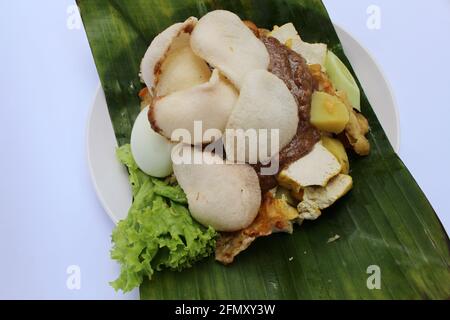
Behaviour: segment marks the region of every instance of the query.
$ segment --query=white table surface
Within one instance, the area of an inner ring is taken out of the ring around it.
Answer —
[[[138,298],[136,291],[126,295],[116,292],[107,284],[118,275],[119,267],[109,258],[110,236],[113,225],[97,200],[90,180],[86,158],[85,132],[90,106],[99,81],[84,29],[68,29],[67,22],[72,0],[23,1],[0,1],[0,144],[1,148],[0,167],[2,171],[0,182],[0,298],[87,299],[108,298],[117,299]],[[426,3],[416,0],[351,0],[341,1],[325,0],[332,19],[357,38],[378,60],[393,88],[399,106],[401,129],[401,144],[400,155],[426,194],[447,230],[450,230],[450,208],[448,182],[450,178],[450,131],[447,126],[450,115],[450,41],[450,2],[446,0],[434,0]],[[366,26],[368,5],[377,5],[381,10],[381,28],[373,31]],[[79,291],[67,288],[67,268],[72,265],[80,266],[81,280]]]

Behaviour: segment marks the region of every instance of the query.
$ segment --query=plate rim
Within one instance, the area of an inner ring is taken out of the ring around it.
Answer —
[[[92,183],[98,200],[99,200],[102,207],[114,224],[117,224],[119,220],[115,216],[112,211],[112,210],[105,199],[101,191],[96,178],[95,177],[94,169],[92,163],[92,156],[90,147],[90,129],[92,125],[94,109],[95,109],[97,99],[99,99],[99,96],[103,90],[100,80],[97,84],[93,98],[91,98],[90,111],[89,109],[88,119],[85,130],[86,147],[86,156],[88,164],[89,169],[90,179]],[[117,139],[115,143],[118,147]]]

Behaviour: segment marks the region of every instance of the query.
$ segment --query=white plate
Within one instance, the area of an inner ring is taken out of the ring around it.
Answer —
[[[93,183],[98,197],[105,210],[115,223],[126,217],[132,198],[128,180],[128,175],[125,167],[118,162],[115,155],[117,144],[103,91],[99,85],[92,107],[87,130],[87,148],[88,162]],[[370,54],[351,36],[339,26],[335,26],[346,53],[364,89],[367,96],[379,119],[394,149],[398,152],[400,138],[398,113],[391,89],[380,68]]]

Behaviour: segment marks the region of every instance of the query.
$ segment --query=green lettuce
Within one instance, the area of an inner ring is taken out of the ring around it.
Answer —
[[[157,179],[153,179],[154,187],[154,191],[156,194],[182,204],[187,204],[187,200],[186,196],[184,192],[179,185],[171,186],[164,182]]]
[[[151,279],[154,273],[165,268],[178,271],[191,266],[195,262],[210,255],[214,251],[216,232],[211,228],[205,228],[193,220],[186,206],[187,201],[183,190],[177,185],[148,176],[138,168],[132,156],[129,145],[124,145],[117,150],[117,155],[120,161],[127,166],[134,199],[126,219],[119,222],[112,234],[113,247],[111,251],[111,258],[120,262],[121,270],[119,278],[111,283],[114,289],[126,292],[140,285],[146,276]]]
[[[139,169],[133,157],[131,152],[131,148],[129,144],[127,144],[117,149],[116,153],[119,160],[122,163],[128,168],[130,184],[131,184],[133,197],[136,197],[137,194],[146,180],[151,180],[151,177],[147,175]]]

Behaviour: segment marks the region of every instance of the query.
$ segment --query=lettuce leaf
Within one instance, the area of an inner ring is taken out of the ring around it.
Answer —
[[[187,201],[184,193],[178,185],[173,186],[161,180],[149,176],[139,170],[132,156],[129,145],[124,145],[117,150],[118,159],[128,167],[134,199],[126,219],[119,222],[112,234],[113,247],[111,251],[111,258],[120,262],[121,270],[119,278],[110,284],[117,290],[129,291],[141,284],[145,277],[151,278],[155,272],[163,269],[180,270],[191,266],[195,262],[210,255],[214,251],[216,232],[211,228],[205,228],[193,220],[186,206]]]
[[[150,180],[152,178],[147,175],[139,169],[132,155],[131,150],[130,144],[126,144],[117,149],[116,154],[120,162],[124,164],[127,168],[129,173],[129,178],[132,189],[133,198],[135,197],[142,186],[146,180]]]
[[[179,185],[171,186],[157,179],[153,179],[154,187],[154,192],[159,195],[167,198],[176,202],[183,204],[187,204],[187,200],[186,196],[184,192]]]

